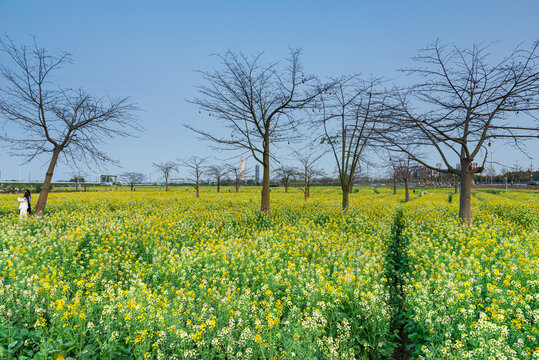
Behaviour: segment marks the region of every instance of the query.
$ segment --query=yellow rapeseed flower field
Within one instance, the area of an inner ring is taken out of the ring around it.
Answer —
[[[351,209],[340,212],[340,190],[333,188],[315,188],[309,201],[304,201],[298,189],[286,194],[280,189],[272,189],[272,216],[259,215],[259,188],[244,188],[240,193],[204,187],[199,200],[189,188],[177,187],[166,193],[160,189],[140,189],[136,192],[119,191],[51,194],[46,214],[41,218],[18,219],[15,195],[0,195],[0,359],[23,358],[50,359],[293,359],[383,359],[392,356],[404,333],[408,339],[406,353],[412,358],[531,358],[539,356],[539,217],[539,196],[535,193],[475,193],[473,203],[475,218],[470,229],[458,224],[456,195],[449,201],[450,190],[437,190],[407,203],[387,189],[363,188],[351,195]]]

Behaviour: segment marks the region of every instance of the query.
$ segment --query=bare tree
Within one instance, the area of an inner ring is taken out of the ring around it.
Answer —
[[[471,224],[471,189],[473,175],[483,171],[491,142],[500,139],[510,140],[515,146],[520,147],[522,140],[539,137],[537,111],[539,107],[539,66],[536,53],[539,43],[535,42],[530,52],[519,48],[492,66],[488,64],[488,46],[474,45],[471,50],[448,46],[435,42],[419,52],[414,60],[418,63],[417,67],[405,70],[409,74],[418,76],[417,84],[396,92],[392,126],[394,131],[384,133],[393,147],[406,153],[415,161],[431,169],[457,175],[460,179],[460,200],[459,217],[463,223]],[[436,151],[441,157],[446,168],[441,170],[429,163],[430,156],[422,156],[406,148],[405,144],[412,144],[417,147]],[[456,167],[451,162],[451,156],[459,159]],[[476,158],[480,159],[481,165],[475,165]]]
[[[191,174],[190,182],[194,183],[194,187],[196,191],[196,197],[199,198],[200,182],[201,176],[207,172],[207,168],[204,165],[207,159],[198,157],[194,156],[186,160],[181,161],[184,166],[188,168]]]
[[[4,39],[0,38],[0,48],[14,64],[13,69],[1,65],[0,72],[6,83],[0,90],[0,114],[3,118],[0,124],[7,133],[0,135],[0,139],[7,141],[14,155],[23,156],[28,162],[45,153],[52,154],[35,211],[36,216],[40,216],[45,208],[55,167],[59,159],[73,166],[81,162],[88,166],[114,162],[102,149],[103,140],[115,136],[131,136],[131,132],[141,130],[131,115],[136,108],[128,98],[96,98],[81,90],[63,89],[51,81],[52,75],[64,65],[70,62],[70,54],[63,54],[57,57],[48,54],[46,50],[38,46],[36,40],[31,47],[18,47],[8,38]]]
[[[410,156],[405,156],[403,157],[396,157],[389,158],[392,164],[393,170],[393,175],[395,184],[394,190],[394,194],[396,194],[396,180],[404,182],[405,192],[405,202],[408,202],[410,199],[409,191],[410,169]]]
[[[243,169],[243,174],[240,165],[233,164],[235,165],[228,165],[228,172],[232,174],[234,179],[233,179],[235,186],[235,188],[236,192],[240,192],[239,191],[240,186],[244,183],[244,179],[243,177],[245,172],[247,172],[247,169]]]
[[[300,167],[298,170],[298,175],[302,178],[304,185],[301,189],[304,193],[304,199],[307,200],[310,196],[310,188],[311,188],[313,179],[317,176],[323,176],[323,171],[315,166],[315,165],[325,153],[321,153],[317,154],[313,148],[308,148],[298,151],[294,151],[295,156],[300,163]]]
[[[393,186],[393,195],[397,195],[397,184],[398,180],[397,171],[397,163],[395,159],[390,156],[388,161],[386,162],[387,174],[390,178],[392,182]]]
[[[300,62],[300,50],[292,49],[286,67],[280,70],[277,63],[261,65],[261,54],[251,57],[229,51],[220,58],[223,70],[201,73],[206,83],[199,88],[201,97],[191,101],[212,116],[222,121],[225,129],[230,130],[230,136],[220,136],[185,125],[206,139],[215,142],[220,147],[225,149],[247,151],[251,153],[254,159],[263,166],[263,180],[261,202],[261,213],[270,214],[270,170],[271,146],[277,143],[289,140],[296,126],[298,118],[291,115],[295,110],[303,108],[314,100],[323,89],[317,85],[316,77],[304,75]]]
[[[80,171],[76,171],[71,173],[71,179],[68,181],[76,183],[75,184],[75,191],[78,191],[79,185],[79,184],[83,184],[84,188],[84,191],[86,191],[86,185],[84,176],[86,176],[86,174]]]
[[[153,163],[153,167],[161,173],[165,179],[165,191],[168,191],[168,181],[170,177],[174,172],[178,171],[178,164],[174,162],[170,161],[168,161],[164,163]]]
[[[320,94],[321,109],[322,113],[320,122],[323,127],[323,134],[321,143],[328,145],[335,158],[342,192],[342,210],[347,209],[349,205],[349,194],[360,159],[365,149],[374,139],[374,131],[378,123],[382,121],[386,115],[384,104],[385,96],[375,89],[380,85],[380,79],[373,79],[365,82],[354,75],[342,79],[327,93]]]
[[[137,172],[125,172],[120,175],[120,176],[124,182],[125,181],[130,187],[130,191],[134,191],[134,186],[143,182],[146,180],[146,176],[144,174]]]
[[[226,176],[229,171],[229,168],[225,165],[212,165],[207,168],[207,172],[213,176],[216,181],[217,188],[217,192],[221,192],[220,191],[221,182],[224,176]]]
[[[285,189],[285,193],[289,193],[288,192],[289,185],[292,179],[297,175],[297,171],[294,167],[286,166],[282,164],[275,170],[275,176],[280,180],[283,185]]]

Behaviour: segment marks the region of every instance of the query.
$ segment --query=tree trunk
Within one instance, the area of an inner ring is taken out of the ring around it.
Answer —
[[[263,157],[263,179],[261,199],[261,212],[265,215],[270,215],[270,189],[269,185],[270,179],[270,172],[269,149],[269,142],[266,140]]]
[[[34,211],[36,216],[41,216],[45,208],[47,200],[51,185],[52,178],[59,154],[61,150],[53,150],[53,154],[48,168],[46,174],[43,186]]]
[[[406,202],[410,201],[409,188],[408,178],[405,178],[405,182],[404,180],[405,186],[405,202]]]
[[[349,194],[350,194],[348,186],[344,185],[346,186],[342,186],[342,192],[343,190],[342,197],[342,210],[346,210],[349,206]]]
[[[397,193],[397,183],[395,175],[393,178],[393,194],[396,195]]]
[[[285,189],[285,193],[288,193],[288,182],[285,182],[284,185]]]
[[[168,191],[168,176],[165,176],[165,191]]]
[[[220,191],[220,179],[217,179],[217,193],[221,192]]]
[[[471,222],[471,199],[472,177],[472,170],[470,166],[471,161],[465,159],[461,159],[460,187],[459,217],[462,223],[470,226]]]
[[[239,181],[236,181],[235,185],[236,193],[240,192],[239,191]]]

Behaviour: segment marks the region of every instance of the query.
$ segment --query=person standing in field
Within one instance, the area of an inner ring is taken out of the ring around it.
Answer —
[[[27,208],[27,212],[30,216],[32,214],[31,209],[31,194],[29,190],[27,189],[25,189],[24,196],[27,200],[28,205]]]
[[[20,195],[16,198],[19,202],[19,210],[20,214],[19,218],[26,218],[28,214],[28,201],[24,194],[18,194]]]

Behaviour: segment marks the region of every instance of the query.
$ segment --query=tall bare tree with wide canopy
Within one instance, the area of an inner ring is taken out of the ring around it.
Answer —
[[[488,52],[490,45],[475,45],[470,49],[464,49],[435,42],[420,51],[414,59],[418,65],[404,71],[410,75],[418,76],[416,84],[404,90],[396,90],[391,125],[382,134],[393,149],[406,153],[413,160],[431,169],[446,173],[456,174],[460,179],[460,198],[459,217],[463,223],[471,224],[471,191],[473,174],[483,171],[491,142],[503,139],[508,140],[520,147],[521,141],[539,136],[537,111],[539,107],[539,64],[537,60],[538,41],[528,51],[518,47],[507,56],[492,64]],[[439,169],[429,161],[434,161],[425,149],[433,151],[444,163],[444,169]],[[456,158],[458,162],[456,167],[451,161]]]
[[[88,166],[114,162],[101,148],[105,139],[117,136],[131,136],[133,132],[141,129],[132,116],[136,106],[127,98],[97,98],[80,89],[75,90],[62,88],[51,79],[54,73],[70,61],[70,55],[51,56],[45,49],[39,47],[36,41],[29,47],[18,47],[8,38],[0,38],[0,50],[4,52],[13,63],[13,68],[2,65],[0,71],[5,83],[0,88],[0,127],[5,131],[0,138],[9,144],[13,154],[24,157],[28,162],[43,154],[50,154],[51,158],[46,173],[42,190],[35,208],[35,215],[40,216],[45,208],[55,167],[59,159],[74,167],[81,163]]]
[[[226,136],[185,125],[206,139],[215,142],[224,149],[237,150],[250,152],[255,160],[263,166],[263,178],[261,200],[261,213],[270,214],[270,170],[271,146],[290,139],[297,125],[298,117],[291,116],[294,111],[303,108],[314,100],[325,89],[318,84],[315,77],[304,74],[300,61],[300,50],[291,49],[286,66],[282,67],[278,63],[262,64],[262,53],[251,57],[229,51],[219,57],[222,68],[211,72],[200,72],[205,82],[199,89],[200,97],[191,101],[210,116],[220,120],[227,132]]]
[[[362,80],[356,75],[341,78],[332,89],[320,95],[319,99],[320,103],[319,108],[321,115],[319,119],[323,129],[321,143],[328,145],[336,161],[340,184],[342,191],[342,210],[347,209],[349,205],[349,196],[350,190],[353,185],[353,180],[361,158],[366,148],[375,141],[375,133],[374,131],[379,123],[383,121],[386,115],[384,103],[385,95],[376,89],[381,84],[381,79]]]

